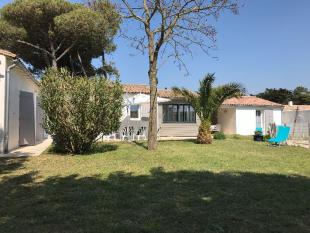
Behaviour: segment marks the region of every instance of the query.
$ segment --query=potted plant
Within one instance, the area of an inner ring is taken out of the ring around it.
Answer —
[[[254,141],[264,141],[264,136],[263,135],[262,128],[256,128],[255,133],[254,131],[254,136],[253,137]]]

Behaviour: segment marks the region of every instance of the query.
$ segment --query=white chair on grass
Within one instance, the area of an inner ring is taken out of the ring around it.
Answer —
[[[124,127],[122,131],[121,138],[122,141],[126,140],[125,139],[129,140],[133,140],[134,138],[134,127],[130,126],[128,127]]]
[[[122,130],[122,132],[120,138],[123,142],[127,137],[127,141],[129,139],[128,134],[128,128],[126,127],[125,126]]]
[[[112,133],[107,135],[102,135],[102,141],[105,141],[116,140],[117,136],[117,133],[115,132]]]
[[[133,136],[137,136],[136,137],[139,142],[140,138],[141,140],[145,140],[147,139],[146,134],[146,127],[140,127],[138,130],[136,135]]]

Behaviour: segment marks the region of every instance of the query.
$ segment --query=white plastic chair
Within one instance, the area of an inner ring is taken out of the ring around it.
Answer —
[[[124,127],[122,131],[121,140],[124,141],[125,139],[129,140],[133,140],[134,138],[134,128],[131,126],[127,127]]]
[[[139,130],[138,130],[136,135],[133,136],[136,136],[138,141],[141,139],[139,138],[143,138],[145,141],[147,139],[146,134],[146,127],[140,127]]]
[[[128,135],[128,128],[126,127],[125,126],[122,130],[122,132],[120,138],[123,142],[125,139],[126,137],[128,141],[129,138]]]

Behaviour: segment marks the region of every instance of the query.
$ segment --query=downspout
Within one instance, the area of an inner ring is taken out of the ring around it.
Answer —
[[[8,153],[9,149],[9,113],[10,95],[10,72],[16,65],[17,59],[15,59],[14,61],[13,59],[13,64],[7,67],[6,72],[5,98],[5,114],[4,131],[4,153]]]

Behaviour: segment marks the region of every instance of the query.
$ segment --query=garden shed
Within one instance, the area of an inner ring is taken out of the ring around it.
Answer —
[[[221,107],[218,114],[218,122],[221,126],[221,131],[227,134],[253,135],[256,128],[262,128],[264,134],[266,134],[271,124],[282,125],[282,117],[283,105],[259,98],[255,96],[243,96],[239,98],[232,98],[225,101],[224,102]]]
[[[38,82],[25,66],[22,61],[18,59],[17,55],[5,50],[0,50],[0,153],[6,153],[20,146],[30,145],[34,145],[42,141],[44,137],[44,131],[42,127],[42,109],[39,107],[38,94],[39,83]]]

